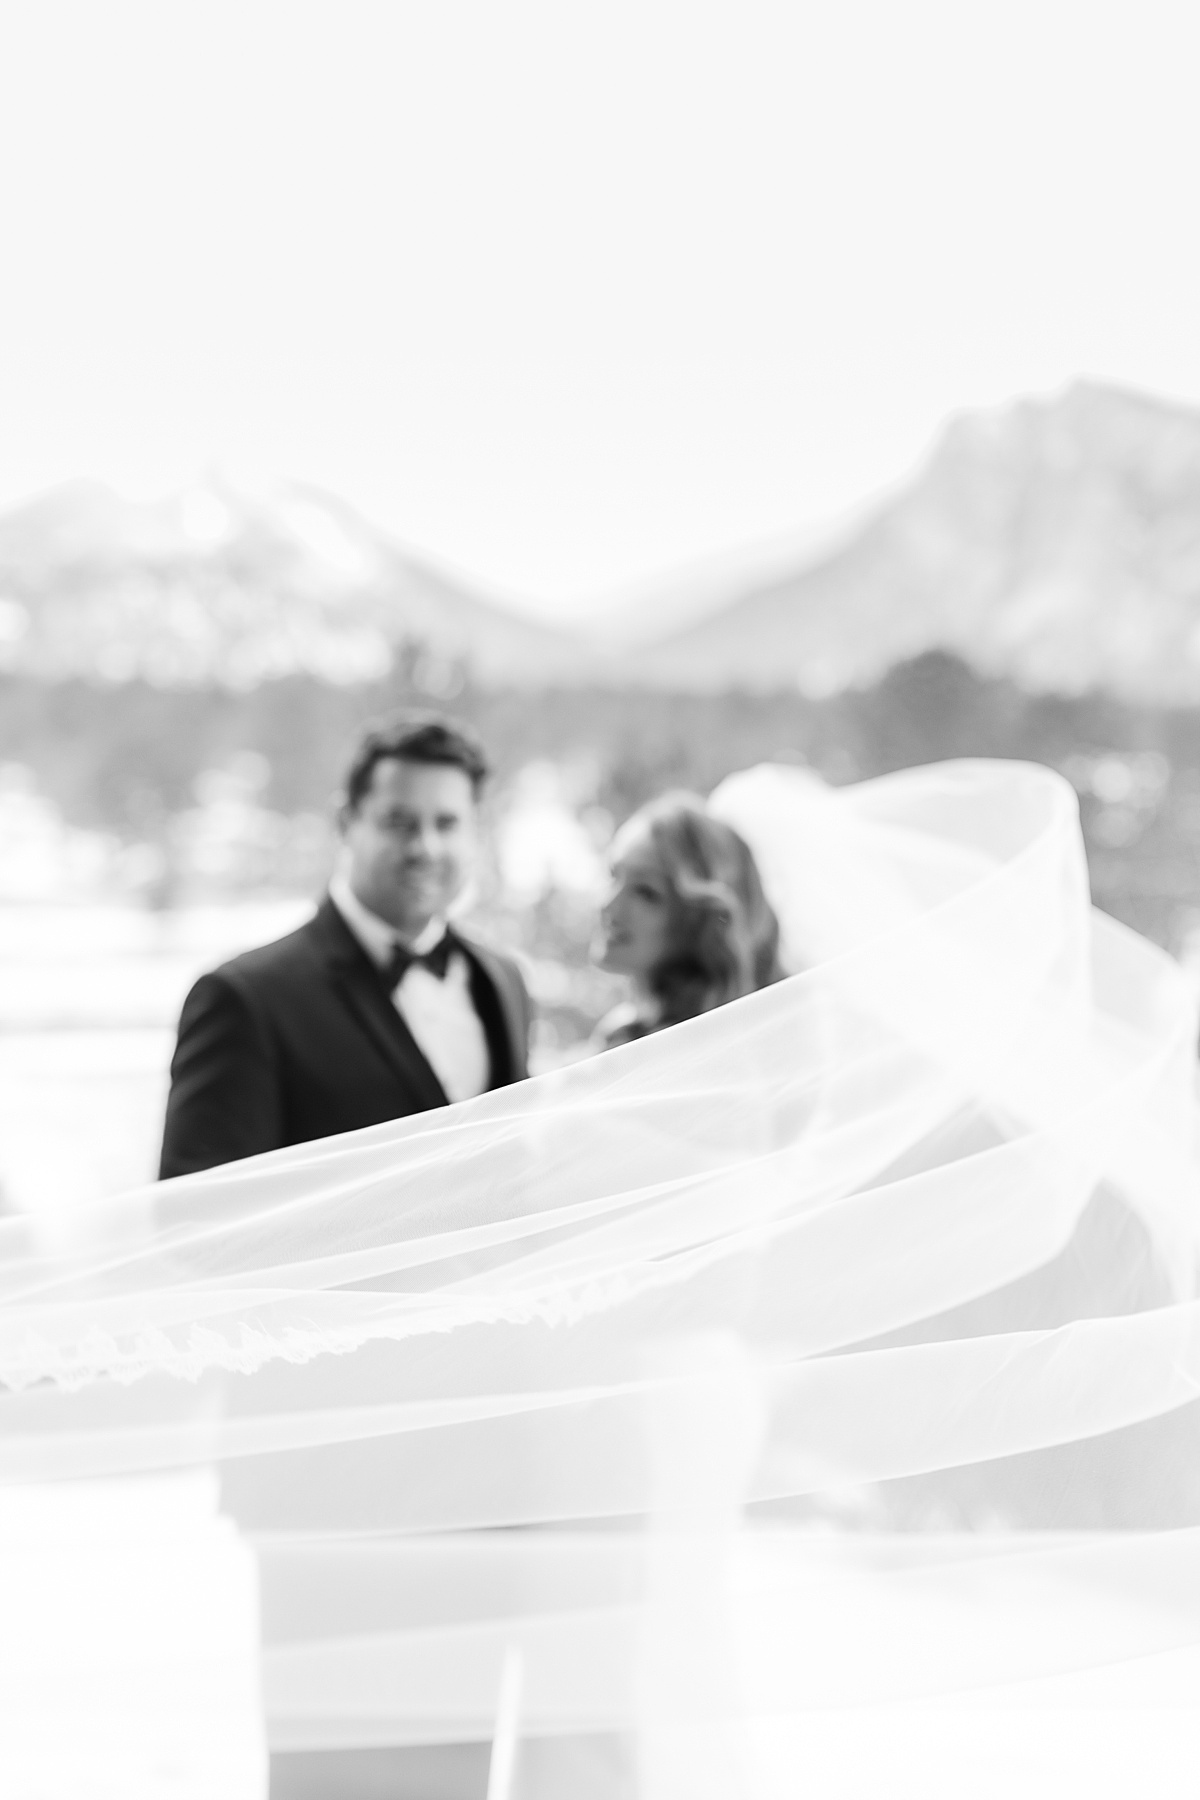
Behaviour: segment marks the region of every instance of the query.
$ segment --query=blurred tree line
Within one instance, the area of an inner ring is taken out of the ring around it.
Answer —
[[[408,660],[378,683],[342,687],[295,675],[247,689],[166,688],[139,682],[44,682],[0,674],[0,761],[28,766],[42,791],[71,823],[116,833],[127,842],[154,842],[191,805],[203,774],[249,753],[263,760],[262,804],[285,816],[327,813],[351,747],[366,722],[404,707],[437,705],[474,725],[492,749],[500,791],[528,763],[544,760],[576,769],[579,804],[618,822],[652,794],[677,785],[706,792],[727,773],[763,761],[802,761],[837,785],[945,757],[991,756],[1041,761],[1065,772],[1079,794],[1096,898],[1107,909],[1176,951],[1200,919],[1200,710],[1129,705],[1100,692],[1071,696],[1027,693],[1007,680],[983,678],[949,655],[937,651],[896,667],[873,687],[813,700],[797,692],[701,694],[571,687],[538,692],[485,690],[464,683],[450,698],[433,700]]]

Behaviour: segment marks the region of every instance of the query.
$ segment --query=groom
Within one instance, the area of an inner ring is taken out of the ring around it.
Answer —
[[[292,1144],[347,1132],[477,1095],[526,1075],[531,1005],[516,963],[447,924],[448,915],[472,875],[478,848],[478,797],[489,770],[482,748],[471,734],[450,719],[425,714],[368,732],[350,765],[339,815],[341,846],[337,871],[314,917],[288,937],[233,959],[197,982],[185,1000],[173,1062],[159,1177],[170,1178]]]

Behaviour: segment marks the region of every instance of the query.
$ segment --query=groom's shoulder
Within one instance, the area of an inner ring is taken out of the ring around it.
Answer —
[[[528,987],[528,961],[521,953],[499,945],[489,936],[471,926],[467,927],[455,926],[455,934],[464,947],[493,974],[498,972],[511,981],[517,982],[524,988]]]
[[[212,978],[236,987],[259,987],[289,980],[318,957],[323,940],[328,934],[328,924],[324,917],[325,907],[321,905],[289,932],[264,944],[249,948],[224,961],[210,972]]]

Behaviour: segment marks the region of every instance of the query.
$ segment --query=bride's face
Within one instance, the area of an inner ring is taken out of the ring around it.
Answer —
[[[617,835],[610,863],[612,887],[600,914],[600,925],[594,949],[595,960],[602,968],[643,981],[665,957],[669,941],[670,917],[670,887],[647,830],[634,826]]]

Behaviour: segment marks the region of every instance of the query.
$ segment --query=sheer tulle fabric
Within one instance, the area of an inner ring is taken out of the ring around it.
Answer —
[[[667,1032],[463,1106],[149,1188],[72,1218],[53,1242],[19,1219],[3,1224],[0,1475],[13,1484],[217,1464],[226,1508],[257,1546],[263,1588],[266,1704],[274,1743],[297,1748],[443,1742],[489,1735],[505,1650],[523,1657],[522,1728],[531,1735],[638,1731],[644,1793],[766,1791],[797,1750],[794,1725],[843,1707],[905,1707],[1106,1680],[1128,1697],[1152,1659],[1168,1694],[1195,1678],[1200,1634],[1200,1325],[1193,992],[1170,959],[1090,908],[1073,795],[1044,768],[949,764],[832,793],[798,770],[760,769],[725,783],[713,802],[755,848],[799,974]]]

